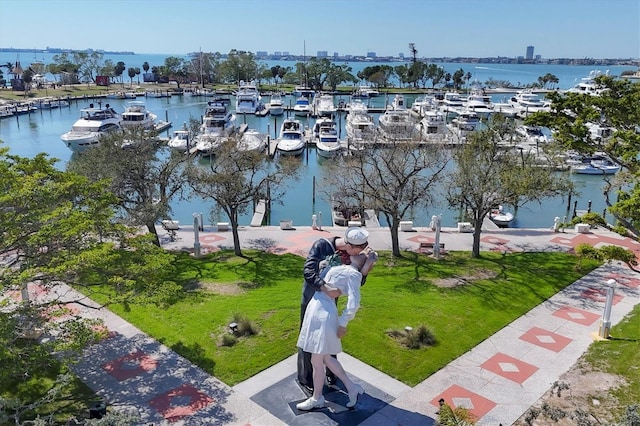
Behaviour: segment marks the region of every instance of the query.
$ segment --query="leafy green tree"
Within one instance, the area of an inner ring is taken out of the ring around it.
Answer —
[[[83,81],[90,82],[95,82],[95,77],[103,65],[103,60],[104,54],[96,51],[89,52],[72,52],[72,61],[76,68],[79,75]]]
[[[358,79],[353,75],[351,67],[345,64],[341,65],[331,64],[326,77],[326,83],[332,91],[336,91],[337,87],[343,84],[348,83],[354,84],[358,82]]]
[[[227,54],[227,59],[221,62],[218,68],[219,77],[222,82],[238,84],[242,81],[251,81],[257,78],[258,74],[258,65],[252,52],[240,51],[233,49]]]
[[[133,79],[136,75],[136,68],[132,67],[131,67],[129,68],[128,69],[128,75],[130,79],[130,85],[132,85],[132,81]]]
[[[437,145],[421,147],[414,141],[403,141],[401,142],[387,142],[368,149],[360,155],[340,158],[330,164],[325,180],[326,196],[356,200],[359,205],[373,209],[383,215],[389,224],[392,244],[392,254],[397,257],[401,257],[398,235],[400,221],[406,220],[408,215],[416,208],[429,206],[434,200],[432,188],[443,178],[448,159],[447,152]]]
[[[184,65],[184,61],[182,58],[171,56],[165,58],[165,62],[160,71],[161,76],[176,81],[179,89],[182,78],[186,74]]]
[[[123,83],[122,76],[125,69],[126,69],[125,64],[124,62],[120,61],[115,65],[114,73],[115,77],[120,77],[121,81],[121,83]]]
[[[117,196],[118,213],[122,222],[135,226],[145,226],[153,238],[156,245],[160,245],[155,224],[161,220],[169,218],[171,213],[170,202],[176,197],[181,196],[185,185],[183,171],[188,158],[170,150],[165,143],[160,142],[155,134],[135,127],[122,133],[114,133],[102,138],[99,145],[79,153],[71,160],[68,166],[69,170],[86,176],[93,181],[107,180],[111,192]]]
[[[530,202],[538,202],[543,199],[566,193],[571,184],[567,175],[559,175],[550,167],[541,167],[533,154],[515,150],[506,150],[501,145],[510,130],[490,123],[489,129],[470,133],[467,137],[467,143],[455,149],[453,156],[457,165],[447,178],[446,198],[451,207],[467,213],[474,228],[472,251],[472,257],[480,257],[480,240],[483,222],[491,210],[502,204],[512,205],[516,208]]]
[[[13,395],[0,410],[0,416],[17,424],[34,418],[33,409],[46,410],[45,404],[54,401],[69,403],[62,389],[69,381],[68,375],[50,381],[38,380],[52,368],[52,353],[66,353],[56,361],[61,363],[60,371],[65,372],[79,350],[101,335],[96,321],[83,319],[69,310],[70,305],[81,306],[85,309],[96,309],[95,305],[87,303],[87,299],[99,293],[108,295],[109,303],[125,303],[128,307],[135,303],[166,303],[179,297],[181,289],[173,280],[173,255],[150,243],[148,239],[117,223],[112,215],[117,207],[116,199],[103,181],[91,182],[82,176],[58,169],[56,161],[41,153],[30,159],[13,155],[5,148],[0,148],[0,255],[3,260],[3,272],[0,277],[3,294],[12,296],[5,300],[0,317],[0,364],[12,367],[0,369],[0,390],[3,395]],[[67,291],[52,292],[64,282],[79,290],[78,294]],[[35,294],[48,294],[47,299],[31,297]],[[58,317],[68,317],[64,320],[50,320]]]
[[[631,232],[636,240],[640,234],[640,127],[640,84],[624,79],[615,79],[609,76],[598,76],[595,81],[605,89],[598,97],[585,94],[552,92],[547,94],[552,103],[550,111],[532,114],[525,122],[546,126],[553,130],[554,138],[563,148],[588,154],[598,150],[604,152],[622,167],[622,171],[613,177],[605,179],[604,196],[608,210],[622,226]],[[589,131],[590,124],[613,130],[610,136],[597,135]]]
[[[193,161],[187,171],[188,181],[194,193],[202,198],[213,200],[216,204],[212,210],[212,216],[217,209],[221,209],[229,219],[233,237],[235,255],[242,256],[238,231],[239,216],[248,211],[249,207],[256,204],[263,199],[279,200],[285,188],[286,180],[297,178],[298,174],[297,166],[299,162],[292,158],[281,158],[275,163],[267,161],[263,153],[236,149],[238,141],[236,137],[230,137],[223,142],[210,163],[209,167],[199,165],[197,161]]]

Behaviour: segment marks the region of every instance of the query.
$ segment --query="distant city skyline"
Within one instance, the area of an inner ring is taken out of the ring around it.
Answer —
[[[43,49],[47,46],[81,50],[88,49],[181,55],[196,51],[228,53],[232,49],[256,52],[287,52],[292,55],[314,56],[319,53],[360,56],[373,52],[379,57],[410,57],[409,43],[414,43],[420,57],[528,57],[527,47],[535,47],[535,58],[640,58],[640,0],[618,0],[614,2],[599,0],[408,0],[401,2],[386,0],[360,0],[356,1],[322,0],[311,1],[297,0],[218,0],[214,1],[198,0],[113,0],[104,8],[102,3],[73,0],[0,0],[0,47]]]

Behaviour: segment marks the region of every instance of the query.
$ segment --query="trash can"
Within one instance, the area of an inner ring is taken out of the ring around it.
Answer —
[[[92,403],[89,408],[89,418],[92,419],[100,419],[104,416],[106,415],[106,405],[105,403],[101,401],[97,401],[97,402]]]

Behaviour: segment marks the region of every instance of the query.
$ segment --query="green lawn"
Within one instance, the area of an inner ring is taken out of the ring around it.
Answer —
[[[395,259],[384,253],[362,289],[361,307],[355,319],[349,324],[347,336],[343,340],[344,351],[412,387],[517,318],[597,266],[595,262],[585,261],[564,253],[483,254],[482,259],[471,259],[468,253],[451,252],[440,261],[414,253],[404,253],[405,258]],[[276,255],[260,252],[246,252],[246,258],[235,257],[231,252],[218,252],[199,259],[177,253],[179,278],[187,290],[182,300],[165,307],[137,306],[128,311],[119,305],[109,307],[125,319],[228,384],[234,385],[277,363],[294,353],[298,333],[303,259],[294,255]],[[437,342],[434,346],[415,350],[402,347],[384,331],[424,325],[435,335]],[[218,346],[221,335],[227,332],[235,312],[245,315],[259,327],[260,334],[242,339],[233,347]],[[453,287],[443,287],[438,280],[454,278],[461,284]]]

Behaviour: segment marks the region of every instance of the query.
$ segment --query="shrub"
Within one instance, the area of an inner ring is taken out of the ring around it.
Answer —
[[[477,419],[470,411],[463,407],[457,407],[453,410],[447,403],[441,403],[437,425],[440,426],[471,426],[476,424]]]
[[[601,254],[598,249],[587,243],[583,243],[576,246],[575,250],[576,256],[589,259],[601,260]]]
[[[233,335],[240,337],[254,335],[258,334],[258,329],[256,325],[243,314],[239,313],[235,313],[233,316],[233,322],[237,323],[237,328]]]
[[[572,219],[571,224],[574,225],[580,223],[585,223],[590,225],[594,227],[600,226],[607,227],[607,224],[603,217],[596,213],[586,213],[581,216],[577,216]]]
[[[220,341],[220,345],[229,347],[234,346],[237,342],[238,340],[236,336],[232,334],[226,333],[224,333],[221,337]]]
[[[394,339],[404,346],[410,349],[418,349],[424,346],[433,346],[436,342],[436,337],[429,331],[425,325],[420,325],[417,329],[393,330],[389,330],[385,333]]]

